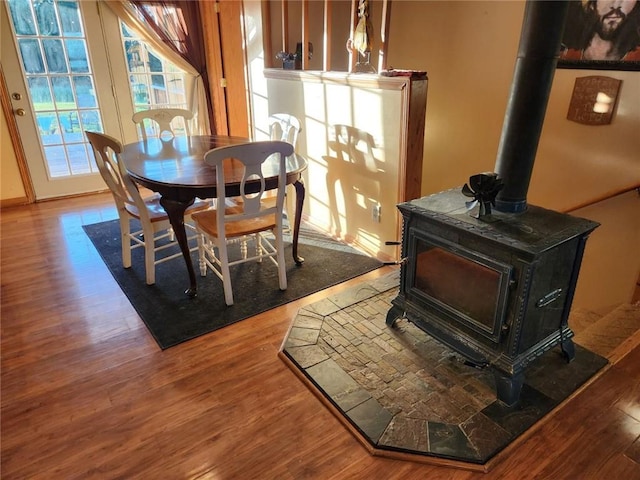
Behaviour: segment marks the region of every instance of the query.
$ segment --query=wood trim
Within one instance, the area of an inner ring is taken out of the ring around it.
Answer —
[[[352,0],[351,5],[350,23],[349,38],[352,42],[354,35],[355,29],[358,19],[357,14],[358,0]],[[349,55],[348,66],[350,72],[354,70],[356,62],[357,56],[353,51],[353,48],[349,48]]]
[[[200,0],[201,12],[206,46],[207,66],[210,76],[210,89],[213,103],[216,134],[249,137],[248,93],[246,67],[247,69],[246,53],[243,48],[242,15],[242,2],[230,1],[217,1],[213,2]]]
[[[319,83],[328,83],[332,82],[356,86],[375,88],[398,90],[405,88],[405,85],[411,81],[411,77],[398,76],[394,77],[386,76],[380,76],[376,74],[353,74],[346,72],[331,72],[292,70],[279,69],[266,69],[263,71],[265,78],[269,78],[287,80],[294,80]]]
[[[27,205],[34,202],[29,201],[28,197],[24,196],[23,197],[19,197],[7,199],[0,200],[0,209],[10,208],[11,207]]]
[[[331,52],[332,44],[331,40],[332,36],[332,24],[331,20],[332,10],[332,0],[324,0],[324,28],[323,51],[323,70],[327,71],[331,70]]]
[[[616,364],[628,354],[640,346],[640,330],[637,330],[634,334],[627,338],[611,352],[607,356],[609,361],[614,365]]]
[[[618,189],[609,191],[595,198],[570,207],[563,210],[563,213],[570,213],[580,209],[585,208],[590,206],[615,197],[631,191],[636,190],[640,195],[640,184],[635,183],[627,187],[623,187]]]
[[[5,118],[11,141],[16,158],[18,168],[25,193],[26,203],[35,203],[35,195],[33,186],[27,164],[26,157],[21,139],[15,119],[13,115],[13,109],[6,83],[2,65],[0,63],[0,101]]]
[[[274,61],[275,55],[273,51],[271,39],[272,31],[271,19],[270,2],[267,0],[262,0],[261,4],[262,26],[263,52],[264,52],[264,68],[275,68],[275,63]]]
[[[282,52],[289,52],[288,46],[289,40],[288,23],[289,25],[288,12],[288,0],[282,0],[281,7],[282,36]]]
[[[226,91],[221,83],[225,77],[223,65],[223,60],[219,21],[217,11],[218,1],[211,2],[200,0],[200,7],[203,35],[205,42],[205,49],[207,69],[209,74],[209,87],[213,106],[215,126],[212,126],[212,133],[222,135],[229,135],[229,130],[227,112]]]
[[[302,35],[302,52],[301,66],[302,70],[307,70],[309,66],[309,4],[308,0],[303,0],[301,5],[302,9],[301,17]]]
[[[409,82],[407,95],[408,99],[407,143],[406,148],[407,155],[406,170],[400,175],[403,180],[403,201],[408,201],[422,197],[421,187],[423,160],[424,140],[428,79]]]
[[[218,19],[219,23],[224,74],[226,81],[226,111],[228,122],[229,135],[250,138],[249,124],[250,126],[249,115],[248,69],[247,53],[244,47],[244,35],[242,27],[243,11],[243,3],[238,1],[221,1],[219,5]]]
[[[381,29],[380,34],[380,45],[378,63],[378,73],[387,70],[388,32],[390,31],[391,8],[392,0],[383,0]]]

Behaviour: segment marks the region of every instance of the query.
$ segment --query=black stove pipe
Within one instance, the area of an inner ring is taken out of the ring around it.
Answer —
[[[569,1],[543,0],[527,0],[515,69],[495,166],[495,171],[504,182],[504,186],[495,199],[495,209],[502,212],[517,213],[527,210],[526,198],[552,83],[560,48]]]

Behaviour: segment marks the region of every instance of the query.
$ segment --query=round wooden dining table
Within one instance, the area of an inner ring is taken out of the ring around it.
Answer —
[[[160,203],[166,211],[174,231],[186,264],[190,283],[185,293],[191,297],[197,296],[197,283],[188,243],[184,220],[185,210],[197,199],[216,198],[217,190],[215,168],[206,164],[204,160],[205,153],[212,149],[227,145],[249,142],[247,138],[213,135],[211,136],[177,136],[165,139],[161,138],[153,138],[125,145],[121,157],[128,173],[139,184],[161,195]],[[287,183],[294,186],[296,194],[296,207],[294,220],[292,241],[293,257],[297,265],[301,265],[304,259],[298,255],[298,240],[305,190],[302,174],[307,169],[307,160],[301,155],[295,153],[286,158]],[[229,159],[229,170],[225,167],[225,175],[228,179],[225,184],[225,194],[229,197],[239,196],[242,171],[239,162]],[[278,157],[274,156],[263,163],[263,172],[267,189],[277,189]]]

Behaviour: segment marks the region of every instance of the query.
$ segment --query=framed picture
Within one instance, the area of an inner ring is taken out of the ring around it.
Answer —
[[[578,0],[570,2],[557,68],[568,68],[610,70],[627,70],[640,71],[640,0]]]

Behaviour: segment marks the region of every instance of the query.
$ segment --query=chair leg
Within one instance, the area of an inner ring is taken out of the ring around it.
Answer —
[[[287,223],[287,224],[286,228],[283,223],[283,233],[291,233],[291,220],[288,211],[288,204],[287,193],[285,190],[285,197],[283,205],[283,219],[286,219]]]
[[[197,235],[197,240],[199,263],[199,267],[201,276],[205,278],[207,271],[206,256],[205,245],[206,239],[202,233],[198,232]]]
[[[233,297],[232,287],[230,275],[229,263],[226,239],[224,238],[219,238],[218,250],[220,262],[220,266],[224,290],[225,300],[226,305],[229,306],[233,305],[234,302]]]
[[[243,259],[247,259],[248,255],[248,250],[246,237],[243,237],[241,241],[240,242],[240,249],[241,255]]]
[[[120,216],[119,221],[120,221],[121,241],[122,256],[123,268],[130,268],[132,263],[131,256],[131,250],[130,227],[130,223],[129,219],[122,216]]]
[[[285,258],[284,249],[283,235],[282,230],[282,225],[280,228],[276,227],[275,232],[276,239],[277,259],[279,278],[279,288],[283,291],[287,289],[287,279]]]
[[[254,235],[255,242],[256,254],[258,256],[262,254],[262,237],[259,232]],[[257,264],[262,262],[262,258],[260,256],[257,260]]]
[[[155,283],[155,242],[153,229],[151,227],[147,227],[143,226],[145,260],[146,282],[149,286]]]

